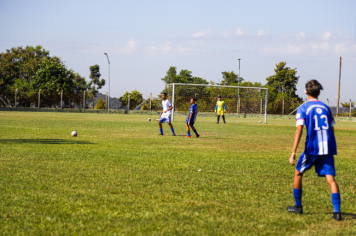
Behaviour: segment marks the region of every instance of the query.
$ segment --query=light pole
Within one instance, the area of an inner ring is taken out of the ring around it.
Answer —
[[[237,107],[237,118],[239,114],[239,102],[240,104],[239,95],[239,82],[240,78],[239,80],[240,74],[240,61],[241,59],[240,58],[238,59],[239,63],[239,67],[238,82],[238,92]]]
[[[108,53],[103,53],[106,55],[108,62],[108,68],[109,74],[108,72],[109,76],[109,90],[108,88],[109,93],[108,100],[107,98],[108,104],[107,103],[108,106],[108,114],[109,112],[110,95],[110,63],[109,58],[107,54]]]

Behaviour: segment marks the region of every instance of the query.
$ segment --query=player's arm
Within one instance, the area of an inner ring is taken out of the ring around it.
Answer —
[[[289,159],[290,164],[293,165],[295,164],[295,157],[298,146],[301,138],[303,129],[303,125],[298,125],[296,130],[294,138],[294,142],[292,151],[291,155]]]
[[[191,118],[192,116],[192,112],[190,112],[189,115],[188,125],[190,125]]]
[[[171,106],[166,110],[163,112],[166,113],[168,111],[173,109],[173,106]]]
[[[226,107],[224,102],[224,113],[226,113]]]
[[[215,108],[215,114],[217,111],[217,106],[218,108],[217,104]]]

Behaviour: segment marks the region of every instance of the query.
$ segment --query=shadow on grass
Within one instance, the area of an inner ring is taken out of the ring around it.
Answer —
[[[356,219],[356,214],[352,213],[345,213],[341,212],[341,214],[343,218],[343,220],[349,220]],[[304,213],[302,214],[311,215],[326,214],[331,215],[331,217],[333,213]]]
[[[0,139],[0,144],[10,144],[25,143],[44,144],[67,144],[65,145],[72,144],[96,144],[91,142],[86,141],[82,141],[63,139]]]

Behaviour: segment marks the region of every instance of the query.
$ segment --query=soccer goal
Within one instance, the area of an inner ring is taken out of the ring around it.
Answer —
[[[199,111],[199,116],[205,116],[214,115],[214,111],[218,96],[221,96],[226,106],[226,113],[232,115],[239,117],[257,117],[264,118],[264,122],[267,123],[267,101],[268,89],[261,87],[223,86],[225,85],[194,84],[173,83],[167,85],[168,93],[168,97],[171,101],[174,108],[172,114],[172,120],[174,120],[174,114],[185,114],[189,111],[190,103],[190,97],[194,97],[197,98],[197,103]]]

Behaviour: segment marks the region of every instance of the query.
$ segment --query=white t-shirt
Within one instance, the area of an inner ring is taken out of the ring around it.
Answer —
[[[163,110],[164,111],[168,109],[172,106],[171,102],[167,99],[166,100],[162,100],[162,104]],[[171,110],[170,110],[165,113],[163,112],[161,116],[161,117],[165,117],[168,118],[171,114]]]

